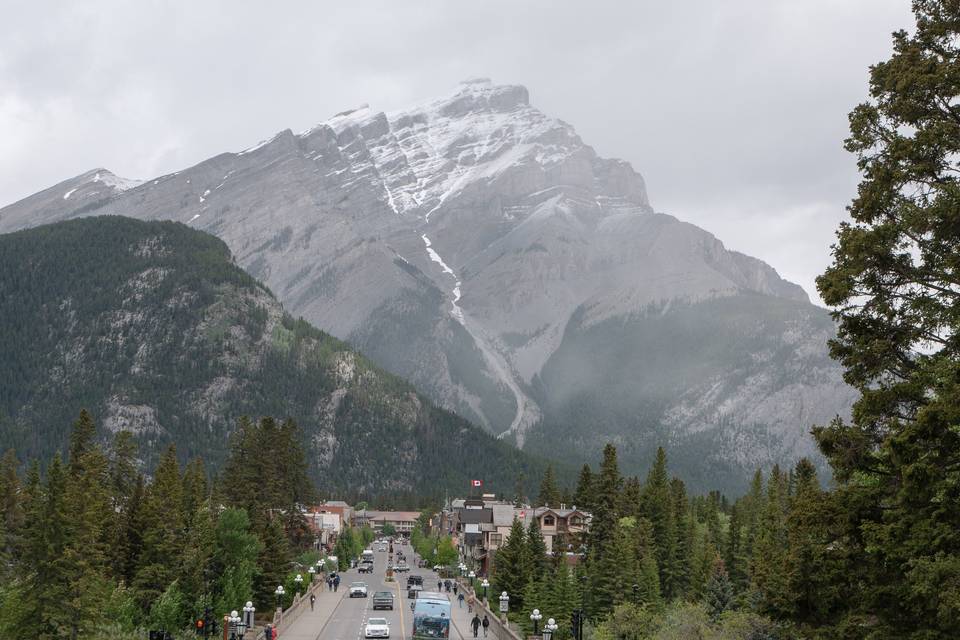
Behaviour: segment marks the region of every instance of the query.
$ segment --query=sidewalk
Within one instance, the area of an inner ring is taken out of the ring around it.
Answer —
[[[459,605],[457,597],[453,596],[452,592],[449,594],[451,598],[451,619],[453,624],[454,630],[451,634],[451,639],[455,634],[465,640],[473,640],[473,630],[470,623],[475,613],[479,615],[480,619],[483,620],[484,612],[479,602],[479,596],[473,608],[473,612],[470,612],[468,602],[471,591],[468,588],[463,590],[465,597],[462,608]],[[495,640],[492,625],[488,632],[488,638]],[[478,629],[478,639],[483,640],[483,626]]]
[[[336,592],[328,591],[326,587],[318,582],[314,592],[317,597],[314,610],[310,611],[308,592],[300,614],[292,623],[284,626],[281,635],[282,640],[316,640],[321,629],[328,621],[337,605],[342,599],[344,594],[343,590]]]

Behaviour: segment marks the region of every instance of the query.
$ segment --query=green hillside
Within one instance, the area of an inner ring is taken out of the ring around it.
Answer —
[[[182,458],[201,456],[217,467],[225,458],[230,433],[241,415],[291,417],[302,426],[310,471],[321,490],[380,493],[463,491],[471,478],[483,478],[492,490],[511,491],[517,477],[538,478],[544,465],[431,404],[404,381],[382,371],[340,341],[285,313],[270,291],[235,265],[223,241],[178,223],[138,221],[121,217],[99,217],[65,222],[0,236],[0,363],[0,450],[14,446],[21,458],[47,458],[65,444],[68,431],[80,408],[90,409],[104,438],[112,431],[131,430],[136,434],[142,459],[149,470],[166,444],[174,441]]]

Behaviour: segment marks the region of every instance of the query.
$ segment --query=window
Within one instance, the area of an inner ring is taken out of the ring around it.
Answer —
[[[554,526],[555,524],[555,518],[551,515],[546,515],[544,518],[544,526]]]
[[[489,537],[489,542],[491,546],[500,546],[502,543],[502,534],[496,533],[491,533]]]
[[[576,516],[572,516],[569,521],[571,525],[579,525],[582,523],[580,518]]]

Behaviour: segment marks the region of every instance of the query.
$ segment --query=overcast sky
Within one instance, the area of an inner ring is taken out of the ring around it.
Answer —
[[[714,232],[727,246],[764,259],[816,297],[812,281],[829,261],[829,244],[858,181],[853,157],[842,150],[849,110],[866,96],[868,65],[890,56],[890,31],[911,26],[908,0],[692,0],[680,2],[559,1],[408,2],[108,1],[9,3],[0,22],[0,207],[93,167],[105,167],[124,177],[143,179],[181,169],[222,151],[239,150],[288,127],[298,131],[363,102],[387,111],[450,92],[460,80],[477,75],[529,87],[533,105],[574,125],[583,139],[602,155],[626,159],[645,177],[652,206]]]

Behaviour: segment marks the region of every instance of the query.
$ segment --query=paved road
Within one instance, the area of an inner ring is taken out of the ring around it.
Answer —
[[[282,634],[280,640],[363,640],[363,630],[367,620],[372,617],[386,618],[391,626],[390,640],[409,640],[412,630],[412,612],[406,594],[406,574],[398,574],[395,582],[385,582],[388,552],[375,552],[374,574],[361,574],[355,569],[342,573],[339,592],[319,591],[314,611],[306,611]],[[451,628],[450,638],[454,640],[473,640],[466,604],[460,609],[456,598],[451,594],[453,624]],[[395,597],[394,610],[372,610],[372,598],[375,591],[391,591]],[[349,598],[349,584],[355,580],[367,583],[369,598]],[[411,573],[423,575],[425,589],[434,590],[437,584],[437,574],[427,569],[413,569]],[[413,549],[409,546],[394,545],[395,551],[402,551],[411,565],[413,564]]]

